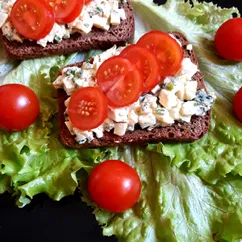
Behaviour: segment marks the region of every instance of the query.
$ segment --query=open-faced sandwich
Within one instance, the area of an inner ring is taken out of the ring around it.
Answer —
[[[207,132],[210,122],[210,110],[215,98],[206,92],[202,75],[198,68],[198,63],[191,45],[182,34],[174,32],[169,34],[158,31],[151,31],[140,38],[137,43],[123,47],[115,46],[90,60],[64,67],[59,72],[58,78],[54,81],[54,85],[58,90],[59,107],[60,135],[62,141],[65,146],[75,148],[111,146],[129,144],[142,144],[146,142],[173,141],[193,141],[199,139]]]
[[[110,48],[113,44],[123,45],[128,41],[132,39],[134,34],[134,14],[129,0],[72,0],[63,1],[43,0],[36,1],[30,0],[3,0],[1,4],[0,15],[0,32],[5,50],[11,59],[28,59],[53,55],[64,55],[79,51],[84,51],[97,48],[104,49]]]

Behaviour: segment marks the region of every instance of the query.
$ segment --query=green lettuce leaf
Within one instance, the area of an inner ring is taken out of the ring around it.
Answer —
[[[32,199],[34,195],[41,193],[45,193],[51,198],[58,201],[65,196],[73,194],[78,184],[77,182],[76,173],[78,170],[82,168],[82,163],[77,157],[76,151],[66,149],[61,145],[58,139],[58,132],[50,132],[50,137],[48,141],[48,152],[40,152],[37,154],[28,156],[29,161],[30,162],[26,163],[26,158],[24,164],[18,171],[18,173],[11,176],[13,185],[15,188],[16,194],[18,197],[17,206],[23,206]],[[53,121],[57,124],[57,119]]]
[[[2,194],[6,192],[12,192],[10,181],[10,177],[5,175],[0,175],[0,194]]]
[[[142,185],[142,189],[141,196],[137,204],[131,209],[123,213],[116,214],[105,211],[95,206],[91,201],[88,195],[87,188],[87,182],[88,174],[83,171],[79,175],[80,185],[84,201],[93,206],[96,218],[103,227],[103,234],[107,236],[116,235],[120,241],[187,241],[191,242],[204,241],[214,241],[214,237],[220,240],[233,241],[242,237],[241,225],[241,203],[242,187],[241,178],[232,178],[221,181],[215,185],[211,185],[204,182],[197,176],[192,173],[188,174],[180,170],[175,166],[171,166],[168,158],[156,152],[147,152],[145,148],[132,147],[122,147],[122,148],[110,150],[109,158],[122,159],[136,169],[141,179]],[[95,167],[94,162],[90,162],[90,167]],[[231,220],[234,222],[232,226]]]

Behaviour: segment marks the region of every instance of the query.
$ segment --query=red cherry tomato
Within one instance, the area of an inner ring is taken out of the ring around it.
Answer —
[[[121,107],[126,106],[138,100],[143,91],[143,78],[141,73],[136,66],[131,64],[130,61],[125,58],[117,56],[115,56],[108,59],[102,63],[97,72],[96,76],[97,82],[102,91],[104,92],[108,99],[108,105],[115,107]]]
[[[161,73],[162,77],[174,75],[181,67],[181,63],[183,59],[183,53],[181,47],[177,42],[177,41],[167,34],[160,31],[151,31],[142,36],[137,43],[140,46],[147,48],[153,53],[154,53],[157,58],[160,65]]]
[[[217,32],[215,36],[215,47],[219,54],[221,56],[226,59],[231,60],[238,61],[242,61],[242,18],[234,18],[227,21],[223,24],[220,27]]]
[[[136,65],[143,75],[144,87],[144,92],[148,92],[152,90],[160,81],[161,80],[159,64],[154,54],[152,53],[147,49],[139,46],[135,44],[131,45],[130,45],[123,50],[120,55],[120,56],[128,59],[132,64]]]
[[[85,4],[87,4],[91,2],[93,0],[85,0]]]
[[[108,160],[101,163],[94,168],[91,173],[89,177],[88,184],[88,190],[91,197],[94,202],[100,207],[112,212],[122,212],[128,209],[133,207],[138,200],[140,195],[141,189],[141,184],[140,179],[136,171],[131,167],[125,163],[121,161],[117,160]]]
[[[73,95],[71,96],[68,108],[68,114],[73,126],[81,130],[89,130],[97,127],[102,124],[107,117],[108,113],[108,108],[107,99],[100,89],[96,87],[85,87],[87,88],[82,88],[73,93]]]
[[[233,108],[236,115],[240,122],[242,122],[242,87],[241,87],[234,97],[233,102]]]
[[[49,5],[44,2],[40,1],[26,0],[17,0],[13,6],[10,17],[14,27],[17,31],[19,33],[28,39],[34,40],[38,40],[44,37],[49,34],[55,22],[53,9]]]
[[[85,0],[44,0],[47,2],[54,8],[56,22],[60,24],[66,24],[71,22],[75,20],[80,14],[82,10],[85,3]]]
[[[39,105],[39,101],[37,97],[33,91],[29,88],[23,85],[17,84],[7,84],[0,87],[0,128],[9,131],[20,131],[25,129],[29,127],[36,119],[39,113],[40,108]]]

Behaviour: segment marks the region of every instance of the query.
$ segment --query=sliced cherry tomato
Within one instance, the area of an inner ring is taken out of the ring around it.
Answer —
[[[88,187],[89,193],[93,201],[100,207],[112,212],[122,212],[128,209],[133,207],[138,200],[140,195],[141,189],[141,184],[140,179],[136,171],[131,167],[125,163],[121,161],[117,160],[108,160],[101,163],[94,168],[91,173],[89,177],[88,183]]]
[[[23,85],[17,84],[7,84],[0,87],[0,128],[9,131],[20,131],[29,127],[36,119],[39,113],[40,108],[39,105],[39,101],[35,93],[29,88]]]
[[[153,53],[154,53],[157,58],[160,65],[161,73],[162,77],[174,75],[181,67],[181,63],[183,59],[183,54],[181,46],[177,43],[178,42],[166,33],[159,31],[151,31],[142,36],[137,43],[139,45],[147,48]]]
[[[28,39],[34,40],[38,40],[44,37],[49,34],[53,27],[55,21],[53,9],[49,5],[44,2],[40,1],[26,0],[17,0],[13,6],[10,17],[14,27],[17,31],[19,33]]]
[[[231,60],[238,61],[242,61],[242,18],[234,18],[227,21],[223,24],[220,27],[217,32],[215,36],[215,47],[218,51],[219,55],[226,59]]]
[[[115,107],[121,107],[126,106],[138,100],[139,96],[142,94],[144,86],[143,83],[143,78],[141,73],[135,65],[132,65],[130,61],[125,58],[119,56],[115,56],[108,59],[102,63],[97,72],[96,76],[98,85],[108,98],[108,105]]]
[[[96,87],[85,87],[87,88],[82,88],[73,93],[73,95],[71,96],[68,108],[68,114],[73,126],[81,130],[89,130],[97,127],[102,124],[107,117],[108,113],[108,108],[107,99],[100,89]]]
[[[79,16],[82,11],[83,7],[85,3],[85,0],[45,0],[45,2],[47,2],[53,7],[55,14],[56,22],[60,24],[65,24],[69,23],[73,21]]]
[[[240,122],[242,122],[242,87],[241,87],[234,97],[233,102],[233,109],[236,115]]]
[[[144,92],[148,92],[152,90],[160,81],[161,80],[159,64],[154,54],[152,53],[147,49],[139,46],[135,44],[134,44],[127,47],[121,52],[120,56],[126,58],[133,64],[137,66],[142,73],[143,74],[144,88]]]
[[[85,4],[87,4],[91,2],[93,0],[85,0]]]

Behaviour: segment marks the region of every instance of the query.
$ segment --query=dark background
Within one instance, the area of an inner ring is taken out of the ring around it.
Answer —
[[[34,198],[31,204],[22,209],[17,208],[12,197],[8,194],[0,195],[0,242],[16,241],[21,242],[23,241],[40,242],[56,241],[63,242],[89,241],[112,242],[116,241],[115,237],[104,237],[101,233],[101,229],[97,224],[94,215],[92,215],[92,210],[80,201],[80,196],[77,194],[65,198],[59,202],[55,202],[51,200],[45,195],[39,195]],[[228,7],[237,6],[242,11],[242,0],[213,0],[221,6]],[[156,2],[165,3],[165,0],[156,0]]]

